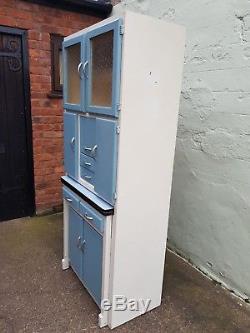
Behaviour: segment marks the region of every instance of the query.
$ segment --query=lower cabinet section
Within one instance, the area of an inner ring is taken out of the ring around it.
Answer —
[[[87,222],[84,217],[79,214],[69,204],[69,255],[70,265],[91,295],[99,306],[101,302],[102,282],[102,266],[103,244],[103,236]]]

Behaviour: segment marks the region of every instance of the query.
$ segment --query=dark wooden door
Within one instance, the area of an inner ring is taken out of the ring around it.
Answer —
[[[24,31],[17,29],[4,28],[0,26],[0,221],[31,215],[34,213],[34,197],[33,174],[32,150],[29,90],[29,81],[27,57],[26,35]]]

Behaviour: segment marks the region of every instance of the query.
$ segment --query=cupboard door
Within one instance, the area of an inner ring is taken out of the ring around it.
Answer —
[[[116,175],[117,153],[117,146],[116,121],[103,119],[96,119],[96,133],[97,151],[95,173],[95,191],[98,195],[111,204],[114,204],[114,198],[116,187]]]
[[[83,242],[83,221],[81,217],[75,211],[70,205],[69,208],[69,252],[70,264],[72,268],[79,278],[80,279],[82,280],[83,268],[83,254],[82,250]]]
[[[82,103],[84,96],[83,68],[84,62],[84,35],[71,39],[63,43],[63,74],[64,72],[63,83],[64,108],[70,110],[75,110],[80,111],[82,108]]]
[[[120,82],[121,60],[121,29],[122,19],[113,19],[115,20],[101,27],[96,28],[86,33],[86,60],[84,72],[86,77],[86,108],[87,112],[91,112],[113,116],[118,116],[120,93]]]
[[[103,244],[103,240],[101,235],[96,231],[86,222],[84,222],[84,237],[85,243],[83,255],[83,281],[85,286],[88,290],[99,306],[101,302],[102,280],[102,262]]]
[[[76,114],[70,113],[68,112],[64,112],[64,166],[66,174],[74,178],[76,178],[76,153],[77,149],[76,128],[77,118]]]

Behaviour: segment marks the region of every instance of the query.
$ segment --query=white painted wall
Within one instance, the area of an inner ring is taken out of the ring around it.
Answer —
[[[175,249],[202,269],[245,297],[250,297],[250,99],[250,1],[243,0],[122,0],[122,6],[140,12],[185,25],[187,29],[187,42],[184,73],[184,79],[182,91],[172,194],[169,236],[169,245]]]

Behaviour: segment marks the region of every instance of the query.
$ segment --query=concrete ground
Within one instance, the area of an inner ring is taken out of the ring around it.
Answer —
[[[0,223],[0,333],[39,332],[48,333],[56,332],[60,333],[69,332],[111,332],[108,328],[100,330],[97,325],[98,309],[71,269],[65,271],[61,271],[62,243],[62,214],[52,216],[22,219],[8,222]],[[167,253],[162,306],[112,331],[115,332],[143,332],[194,333],[198,332],[211,333],[219,332],[234,333],[250,333],[250,307],[231,296],[231,294],[209,280],[175,255]]]

